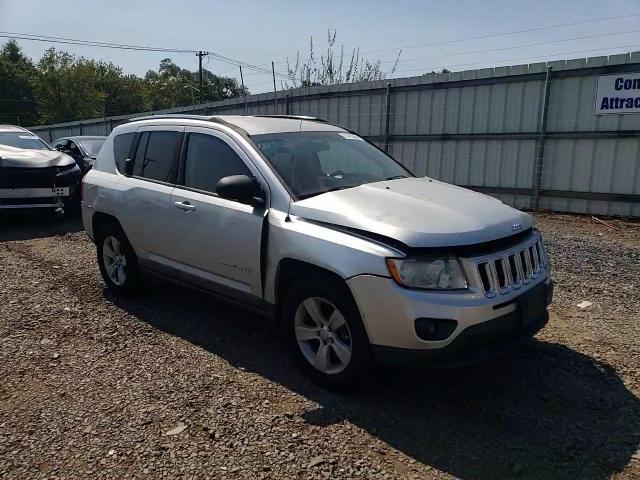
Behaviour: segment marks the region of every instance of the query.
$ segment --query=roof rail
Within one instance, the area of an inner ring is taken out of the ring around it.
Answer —
[[[316,117],[297,115],[290,115],[268,114],[260,114],[256,115],[250,115],[256,117],[277,118],[292,119],[312,121],[327,123],[327,121],[323,119]]]
[[[14,128],[22,130],[26,132],[29,132],[29,130],[23,127],[18,125],[4,124],[0,124],[0,128]]]
[[[206,115],[184,114],[160,114],[158,115],[149,115],[138,117],[128,119],[129,122],[136,121],[146,120],[167,119],[185,119],[206,120],[210,121],[216,119],[218,116]]]
[[[210,121],[220,123],[225,123],[224,116],[216,115],[205,115],[183,114],[160,114],[158,115],[150,115],[132,118],[128,120],[130,122],[147,120],[170,119],[189,119]],[[290,119],[312,121],[327,123],[327,121],[317,117],[297,115],[286,115],[264,114],[260,114],[256,115],[248,115],[245,117],[275,118]]]

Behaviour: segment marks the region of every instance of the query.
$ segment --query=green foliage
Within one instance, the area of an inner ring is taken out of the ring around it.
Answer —
[[[178,67],[171,59],[167,58],[162,60],[158,72],[151,70],[146,73],[144,80],[149,109],[154,110],[190,105],[194,99],[197,104],[201,93],[203,103],[226,98],[237,97],[248,93],[248,89],[242,90],[236,79],[227,77],[220,77],[203,68],[203,86],[201,92],[198,80],[198,73]]]
[[[348,59],[345,60],[344,45],[340,46],[338,53],[336,43],[337,30],[328,30],[326,52],[318,59],[314,50],[313,36],[310,40],[309,56],[305,61],[301,61],[299,50],[297,54],[295,64],[291,65],[287,57],[287,71],[290,81],[283,83],[283,88],[292,88],[358,82],[381,80],[395,73],[401,52],[400,50],[389,72],[381,71],[381,60],[371,62],[361,57],[360,48],[354,48]]]
[[[0,123],[10,123],[33,124],[37,117],[32,78],[36,76],[36,69],[30,59],[23,55],[17,43],[13,39],[4,45],[0,51]]]
[[[179,67],[168,58],[161,61],[158,71],[149,70],[144,78],[122,72],[122,68],[109,62],[78,57],[52,48],[46,51],[36,65],[22,54],[20,47],[15,41],[8,41],[0,52],[0,122],[28,125],[55,123],[141,112],[152,110],[191,105],[193,100],[199,101],[199,93],[193,91],[192,86],[199,89],[198,74]],[[216,75],[209,71],[203,70],[202,102],[206,102],[239,96],[245,93],[235,79]]]

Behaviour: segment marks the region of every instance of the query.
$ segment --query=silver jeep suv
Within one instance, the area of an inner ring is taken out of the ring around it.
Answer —
[[[144,117],[113,129],[91,170],[84,178],[82,215],[85,228],[96,244],[98,265],[108,288],[119,294],[133,293],[145,271],[207,291],[261,313],[279,323],[293,355],[310,376],[330,387],[350,384],[368,370],[373,360],[411,365],[459,365],[478,362],[510,348],[538,332],[548,321],[547,307],[552,295],[549,262],[540,233],[534,227],[531,217],[491,197],[428,178],[418,178],[376,146],[347,130],[310,117],[260,116],[179,116]]]

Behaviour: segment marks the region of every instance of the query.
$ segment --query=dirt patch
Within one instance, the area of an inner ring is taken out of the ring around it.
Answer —
[[[537,218],[551,254],[557,287],[550,324],[535,340],[506,358],[474,368],[417,372],[379,368],[373,385],[348,395],[332,394],[313,385],[292,366],[271,326],[259,318],[199,294],[152,281],[141,298],[122,300],[105,293],[95,261],[95,248],[74,223],[67,226],[11,225],[1,234],[0,257],[0,478],[43,478],[456,478],[491,479],[527,478],[640,479],[640,330],[639,313],[640,253],[637,224],[615,221],[616,232],[588,217],[542,215]],[[584,309],[576,306],[585,300],[592,304]]]

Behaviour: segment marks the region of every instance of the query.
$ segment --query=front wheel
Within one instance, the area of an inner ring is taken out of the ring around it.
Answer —
[[[321,276],[320,278],[309,278],[293,286],[286,297],[283,312],[288,344],[295,360],[310,377],[323,385],[333,388],[342,388],[353,385],[364,377],[371,363],[370,345],[357,307],[346,285],[336,279]]]
[[[120,226],[109,224],[101,228],[96,239],[98,265],[103,278],[109,289],[118,294],[127,295],[136,291],[140,280],[140,270],[138,264],[137,257]]]

